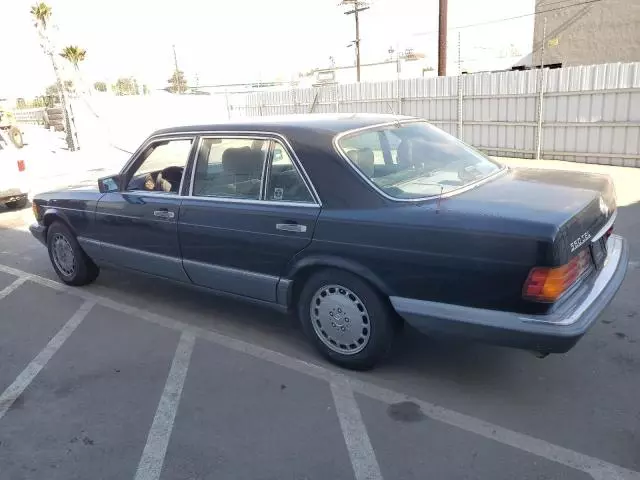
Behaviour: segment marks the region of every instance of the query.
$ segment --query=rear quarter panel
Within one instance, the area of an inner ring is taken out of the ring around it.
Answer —
[[[475,218],[456,213],[440,210],[436,203],[426,204],[411,204],[372,210],[323,210],[319,216],[313,243],[294,260],[300,262],[305,258],[340,257],[374,275],[373,283],[378,283],[390,295],[477,307],[523,311],[537,311],[542,307],[528,304],[520,299],[522,286],[532,265],[543,263],[543,258],[548,255],[549,239],[518,233],[518,229],[526,233],[524,226],[500,224],[500,218]]]

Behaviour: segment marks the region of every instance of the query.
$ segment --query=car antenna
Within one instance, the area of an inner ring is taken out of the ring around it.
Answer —
[[[440,210],[440,206],[443,192],[444,186],[442,185],[440,185],[440,193],[438,197],[436,208],[436,214],[438,214]]]
[[[399,118],[398,117],[398,116],[391,105],[392,104],[388,101],[386,102],[387,108],[389,113],[395,117],[394,121],[396,128],[400,128],[401,127],[401,123]]]

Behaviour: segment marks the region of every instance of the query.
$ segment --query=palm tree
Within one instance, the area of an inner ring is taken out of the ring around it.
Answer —
[[[34,24],[37,29],[41,29],[42,31],[46,31],[48,23],[51,17],[52,13],[52,8],[44,2],[40,2],[32,6],[30,12],[34,20]]]
[[[64,48],[60,54],[60,56],[68,61],[73,65],[75,70],[79,72],[79,63],[85,60],[86,56],[86,50],[74,45],[71,45]]]
[[[85,60],[86,56],[86,50],[78,46],[70,45],[65,47],[59,55],[73,65],[77,78],[79,85],[83,85],[84,81],[80,73],[79,68],[79,63]],[[85,86],[90,96],[91,94],[91,89]]]
[[[57,65],[55,61],[53,50],[48,34],[48,28],[50,25],[50,21],[52,14],[52,8],[44,2],[39,2],[32,6],[30,12],[33,18],[35,27],[38,33],[43,51],[49,56],[51,60],[62,105],[63,114],[64,114],[67,137],[67,143],[70,150],[72,151],[76,150],[76,140],[72,131],[72,126],[67,113],[67,107],[66,96],[63,85]]]

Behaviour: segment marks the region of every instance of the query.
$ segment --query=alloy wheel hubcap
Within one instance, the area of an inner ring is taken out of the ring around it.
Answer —
[[[326,346],[335,352],[346,355],[352,355],[364,350],[370,338],[370,317],[364,304],[356,294],[345,287],[338,285],[327,285],[318,289],[312,298],[310,308],[310,315],[315,333]]]
[[[57,268],[67,277],[72,276],[75,272],[76,266],[76,262],[74,253],[70,243],[62,234],[55,234],[52,243],[52,254],[54,262]]]

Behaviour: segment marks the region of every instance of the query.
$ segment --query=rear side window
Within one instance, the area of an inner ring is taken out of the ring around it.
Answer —
[[[265,190],[266,194],[265,196],[266,200],[290,202],[313,202],[313,199],[305,183],[284,146],[278,142],[274,142],[272,161],[270,166],[267,184]]]
[[[278,141],[269,139],[237,138],[203,138],[198,152],[192,190],[192,196],[276,201],[281,202],[315,202],[311,194],[288,150]]]
[[[259,200],[262,184],[262,175],[268,151],[269,140],[240,138],[204,138],[197,157],[192,195],[197,196],[220,197]]]

